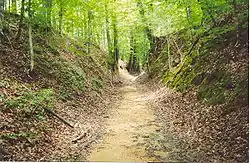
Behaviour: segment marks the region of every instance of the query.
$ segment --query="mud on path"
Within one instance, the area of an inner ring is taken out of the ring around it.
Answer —
[[[130,75],[125,71],[121,72],[121,77],[125,84],[119,89],[122,95],[122,99],[116,103],[111,111],[111,114],[105,125],[107,126],[106,133],[103,137],[99,144],[95,144],[87,160],[90,161],[134,161],[138,162],[147,161],[156,161],[158,160],[148,154],[146,144],[144,141],[144,138],[148,138],[150,134],[154,133],[160,128],[155,122],[155,118],[153,109],[151,109],[146,100],[143,92],[132,82],[134,77]]]

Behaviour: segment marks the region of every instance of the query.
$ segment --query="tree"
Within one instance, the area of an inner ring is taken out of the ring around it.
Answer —
[[[4,0],[0,0],[0,39],[4,36],[3,32],[3,28],[4,16]]]
[[[91,10],[88,10],[87,15],[88,19],[87,24],[87,30],[88,38],[87,45],[88,49],[87,53],[90,54],[91,50],[90,52],[92,37],[92,26],[91,28],[92,24],[92,15],[93,17],[92,12]]]
[[[60,0],[59,3],[59,8],[60,6],[59,13],[59,31],[61,35],[63,31],[63,4],[62,0]]]
[[[105,17],[105,21],[106,25],[105,23],[106,33],[107,42],[108,50],[108,55],[112,55],[112,48],[110,34],[109,23],[110,25],[109,20],[109,14],[107,4],[106,2],[104,8],[105,6],[105,14],[106,12]]]
[[[52,0],[45,0],[46,14],[46,25],[47,29],[51,27],[51,26],[52,20],[51,22],[52,16]]]
[[[34,68],[34,53],[33,48],[32,33],[32,13],[31,9],[32,5],[32,0],[29,0],[28,3],[28,10],[29,24],[28,23],[29,28],[28,26],[29,41],[30,57],[30,71],[32,72]]]
[[[232,15],[234,18],[233,22],[235,22],[234,26],[239,30],[242,17],[239,6],[248,4],[246,0],[236,1],[238,0],[213,0],[209,1],[203,0],[174,0],[170,1],[148,0],[128,0],[124,1],[108,0],[73,0],[69,1],[61,0],[32,0],[32,19],[28,16],[28,20],[32,20],[32,24],[42,26],[47,32],[56,30],[60,33],[76,39],[82,40],[86,46],[86,53],[91,54],[93,45],[102,47],[107,51],[113,71],[118,70],[118,61],[120,56],[138,67],[142,61],[145,67],[148,67],[151,61],[149,59],[152,55],[156,55],[155,50],[157,47],[157,39],[163,37],[168,37],[168,41],[164,42],[169,44],[171,51],[176,48],[179,49],[177,53],[181,53],[184,59],[187,54],[191,54],[199,44],[196,40],[202,36],[209,33],[213,29],[220,26],[223,21]],[[24,0],[0,0],[0,32],[3,37],[3,27],[4,11],[10,7],[10,12],[20,14],[17,34],[15,38],[19,39],[22,34],[23,25],[27,14],[24,13],[28,10],[28,3]],[[190,49],[183,52],[174,36],[178,33],[182,33],[187,41]],[[131,57],[131,47],[134,54]],[[133,42],[130,41],[133,36]],[[21,10],[20,8],[15,6],[21,6]],[[237,34],[237,38],[240,36]]]
[[[21,0],[21,13],[19,23],[18,31],[15,38],[18,40],[19,40],[21,35],[23,23],[25,8],[25,0]]]
[[[118,71],[118,67],[119,55],[118,38],[118,34],[117,25],[117,18],[115,13],[112,18],[113,32],[114,40],[113,38],[114,42],[113,41],[114,45],[114,55],[113,53],[114,59],[114,63],[113,67],[114,66],[113,70],[116,72]]]
[[[148,49],[153,49],[153,47],[155,43],[156,38],[155,37],[152,32],[152,31],[149,27],[149,26],[145,17],[145,11],[143,7],[143,2],[142,4],[141,0],[137,0],[137,7],[138,7],[142,22],[144,25],[144,31],[150,43],[150,48]],[[149,51],[146,56],[146,58],[149,58],[149,57],[152,53],[152,51]],[[146,59],[146,63],[147,61],[146,65],[147,67],[149,66],[148,63],[149,65],[148,59]]]

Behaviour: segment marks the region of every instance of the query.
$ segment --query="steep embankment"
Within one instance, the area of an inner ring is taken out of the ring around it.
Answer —
[[[159,77],[165,85],[176,90],[174,92],[167,89],[161,90],[159,99],[154,102],[157,109],[159,121],[165,124],[161,132],[167,136],[169,132],[175,134],[177,138],[183,141],[183,153],[187,154],[183,157],[188,159],[186,160],[203,161],[207,162],[214,161],[248,161],[248,155],[248,86],[248,57],[249,59],[248,50],[249,46],[248,41],[248,29],[240,29],[238,38],[235,30],[217,36],[210,42],[210,35],[200,38],[199,42],[188,57],[180,52],[186,53],[191,48],[186,45],[187,40],[180,34],[173,36],[176,40],[176,44],[171,44],[171,54],[167,53],[168,45],[163,38],[159,39],[157,43],[162,45],[158,52],[151,56],[150,65],[151,77]],[[164,156],[160,156],[164,161]]]
[[[35,55],[35,63],[34,70],[30,73],[30,61],[27,26],[23,25],[22,34],[19,40],[14,39],[18,29],[18,23],[16,15],[6,15],[6,25],[4,29],[5,37],[1,38],[0,47],[0,131],[1,135],[0,142],[0,159],[3,160],[59,160],[72,160],[77,159],[79,155],[83,158],[87,151],[90,144],[89,140],[97,139],[102,131],[101,123],[106,114],[105,110],[109,103],[109,99],[113,98],[109,80],[109,73],[107,69],[105,53],[96,47],[91,47],[91,54],[86,54],[87,49],[82,42],[58,34],[52,31],[46,32],[48,30],[33,25],[33,43]],[[70,127],[48,112],[44,109],[50,109],[75,128]],[[115,98],[111,100],[115,101]]]

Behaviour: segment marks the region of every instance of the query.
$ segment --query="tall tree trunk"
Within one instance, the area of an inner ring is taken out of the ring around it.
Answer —
[[[235,18],[234,18],[236,22],[236,42],[235,46],[239,45],[238,44],[239,36],[239,20],[238,16],[237,7],[236,0],[233,0],[232,4],[233,8],[234,11],[233,11]]]
[[[91,25],[92,21],[92,11],[90,10],[88,10],[88,27],[87,25],[88,33],[88,42],[87,46],[88,50],[87,48],[87,52],[89,55],[91,51],[90,50],[91,43],[92,33],[91,27],[92,23]]]
[[[136,70],[135,70],[138,74],[140,71],[140,58],[139,57],[135,58],[137,59],[136,62]]]
[[[133,57],[134,53],[134,40],[132,32],[130,32],[130,52],[129,61],[127,67],[127,69],[130,73],[132,70]]]
[[[49,8],[48,13],[48,19],[49,17],[48,22],[50,28],[52,26],[51,22],[52,24],[52,7],[53,3],[52,5],[52,0],[49,0],[49,6],[48,10]]]
[[[167,37],[167,42],[168,46],[167,44],[168,48],[167,52],[168,56],[168,63],[169,71],[173,70],[172,69],[172,58],[170,50],[170,41]]]
[[[52,0],[45,0],[46,5],[45,3],[46,8],[47,12],[46,10],[46,27],[49,28],[51,27],[52,11]]]
[[[8,6],[9,4],[8,9],[9,7],[9,12],[11,12],[11,0],[9,0]]]
[[[118,41],[118,37],[117,22],[117,17],[115,12],[112,17],[113,34],[113,42],[114,40],[113,44],[114,50],[113,54],[114,60],[113,70],[116,72],[118,72],[118,68],[119,54]],[[116,0],[114,0],[115,3]]]
[[[32,72],[34,68],[34,53],[33,48],[32,33],[32,23],[31,25],[32,21],[31,6],[32,2],[33,1],[29,0],[28,7],[29,24],[28,27],[29,25],[28,30],[29,40],[30,56],[30,71]]]
[[[106,34],[107,40],[108,52],[110,56],[112,54],[112,50],[111,41],[109,27],[109,22],[108,13],[107,4],[105,4],[105,9],[106,13],[105,18],[106,25],[105,23],[106,27]]]
[[[146,57],[147,59],[146,58],[147,62],[146,64],[147,66],[147,70],[150,70],[148,69],[149,67],[149,63],[150,65],[149,60],[150,62],[149,58],[152,52],[153,47],[154,48],[156,40],[156,38],[153,34],[151,29],[149,28],[149,24],[147,22],[145,15],[145,11],[143,6],[143,2],[142,4],[141,0],[137,0],[137,6],[139,9],[139,14],[140,12],[142,22],[145,24],[144,31],[149,41],[150,45],[150,50],[148,52]]]
[[[7,3],[8,5],[7,0],[3,0],[4,2],[4,11],[7,11],[8,9]]]
[[[18,31],[16,37],[17,40],[19,40],[21,35],[23,23],[25,8],[24,9],[25,5],[25,0],[22,0],[21,3],[21,13],[19,22],[19,26]]]
[[[118,71],[118,65],[119,55],[118,40],[118,36],[117,25],[116,18],[115,16],[113,24],[114,36],[114,67],[115,71]]]
[[[34,68],[34,53],[33,49],[32,34],[32,28],[30,23],[29,25],[29,30],[28,28],[29,37],[29,41],[30,55],[30,71],[32,72]]]
[[[98,31],[97,30],[96,37],[96,41],[97,45],[101,45],[101,37]]]
[[[134,73],[138,72],[139,66],[139,61],[136,54],[136,39],[134,37],[132,32],[130,32],[130,51],[129,62],[127,68],[130,73]]]
[[[149,41],[150,41],[150,47],[154,47],[153,46],[155,42],[155,38],[156,39],[154,35],[153,37],[152,30],[150,29],[145,17],[145,11],[143,7],[143,5],[141,1],[142,0],[137,0],[137,7],[139,8],[139,12],[141,16],[142,21],[146,26],[145,25],[144,30],[147,36]]]
[[[88,12],[84,12],[84,40],[87,41],[88,39]]]
[[[1,39],[4,35],[3,32],[3,28],[4,14],[4,0],[0,0],[0,41]]]
[[[192,38],[193,40],[194,32],[193,34],[193,29],[192,25],[190,21],[191,15],[190,17],[191,13],[191,9],[190,5],[187,5],[186,8],[186,18],[188,22],[190,31],[191,33]]]
[[[59,28],[60,34],[62,34],[62,30],[63,16],[63,9],[62,0],[60,0],[60,5],[59,18]]]

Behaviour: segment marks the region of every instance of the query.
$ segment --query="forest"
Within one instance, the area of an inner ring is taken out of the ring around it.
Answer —
[[[249,162],[249,138],[249,2],[245,0],[0,0],[0,161],[79,161],[158,162]]]

